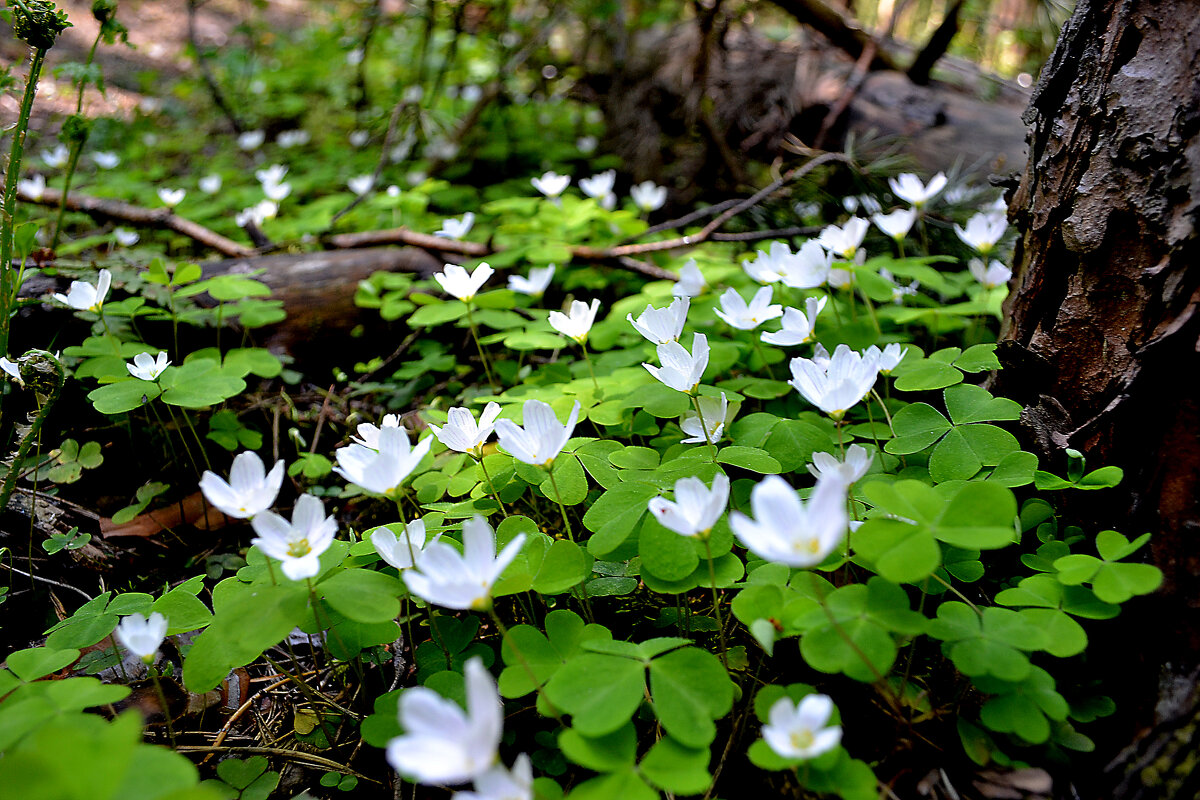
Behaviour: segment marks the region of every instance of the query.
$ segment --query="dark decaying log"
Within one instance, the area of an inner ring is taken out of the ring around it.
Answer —
[[[1167,724],[1183,715],[1194,728],[1194,667],[1200,657],[1200,395],[1196,376],[1200,374],[1200,236],[1200,17],[1192,0],[1081,0],[1041,77],[1025,119],[1031,126],[1029,161],[1010,207],[1022,233],[1015,255],[1014,291],[1007,302],[997,389],[1027,405],[1022,422],[1035,450],[1061,471],[1064,446],[1084,451],[1092,465],[1114,464],[1126,470],[1120,489],[1064,496],[1068,515],[1089,520],[1093,531],[1114,527],[1132,536],[1153,531],[1152,559],[1167,575],[1164,590],[1124,611],[1122,638],[1110,650],[1129,672],[1123,692],[1142,693],[1143,724]],[[1195,797],[1196,793],[1164,794],[1165,776],[1149,780],[1136,771],[1141,752],[1162,749],[1155,733],[1111,768],[1121,788],[1107,797]]]

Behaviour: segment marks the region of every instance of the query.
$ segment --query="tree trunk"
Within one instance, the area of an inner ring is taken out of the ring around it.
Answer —
[[[1148,780],[1136,767],[1148,752],[1161,753],[1167,729],[1196,717],[1195,665],[1200,654],[1200,392],[1200,267],[1200,241],[1196,225],[1200,207],[1200,14],[1193,0],[1080,0],[1040,78],[1024,120],[1031,126],[1029,159],[1009,208],[1021,232],[1000,347],[1005,368],[995,380],[1000,391],[1025,403],[1024,428],[1038,454],[1061,473],[1065,446],[1081,450],[1094,466],[1116,464],[1126,471],[1119,489],[1064,496],[1068,515],[1089,521],[1089,533],[1113,527],[1131,536],[1153,531],[1151,558],[1167,576],[1162,592],[1125,610],[1123,641],[1110,643],[1113,658],[1142,677],[1126,681],[1118,702],[1136,706],[1139,727],[1159,725],[1112,765],[1107,797],[1196,796],[1184,787],[1167,793],[1168,774]]]

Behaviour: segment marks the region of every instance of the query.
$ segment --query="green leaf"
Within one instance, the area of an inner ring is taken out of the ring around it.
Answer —
[[[566,728],[559,735],[558,744],[567,758],[578,765],[600,772],[611,772],[635,764],[637,745],[636,731],[632,723],[626,723],[611,733],[597,737],[584,736],[574,729]]]
[[[553,465],[553,473],[561,499],[556,493],[554,485],[548,475],[539,487],[546,497],[556,500],[560,499],[563,504],[568,506],[577,505],[587,499],[588,483],[582,466],[577,458],[571,454],[563,454],[556,458]]]
[[[131,378],[102,386],[89,392],[87,396],[98,412],[106,414],[119,414],[138,408],[158,397],[162,393],[158,385],[152,382]]]
[[[707,769],[710,753],[707,748],[702,749],[690,748],[668,736],[657,741],[640,763],[639,769],[643,777],[662,790],[682,795],[697,795],[702,793],[711,785],[712,778]]]
[[[903,361],[896,371],[898,376],[895,381],[895,389],[902,391],[925,391],[947,387],[962,382],[964,373],[949,364],[931,360],[924,360],[908,365]]]
[[[726,464],[762,474],[778,474],[783,470],[779,462],[764,450],[734,445],[719,449],[717,456],[717,462]]]
[[[579,546],[568,540],[558,540],[553,543],[546,553],[532,585],[533,590],[546,595],[560,594],[580,584],[588,575],[589,561],[587,556]]]
[[[164,403],[187,408],[202,408],[218,404],[242,392],[246,387],[245,380],[225,374],[217,363],[205,359],[192,361],[174,370],[170,369],[162,376],[161,381],[163,387],[162,398]]]
[[[975,373],[1002,369],[1001,365],[995,354],[996,344],[979,344],[967,348],[962,354],[952,362],[955,367],[970,373]]]
[[[901,409],[893,418],[893,426],[896,436],[885,444],[884,448],[886,452],[898,455],[904,455],[919,452],[934,443],[954,426],[939,412],[930,405],[923,403],[913,403]]]
[[[646,783],[632,766],[587,780],[574,788],[569,795],[569,800],[612,800],[616,798],[623,800],[660,800],[660,795]]]
[[[638,542],[643,572],[667,581],[681,580],[693,573],[699,563],[699,555],[691,540],[665,528],[651,515],[647,515],[640,530]]]
[[[641,705],[645,689],[644,664],[639,661],[615,656],[592,653],[584,653],[573,658],[554,674],[546,686],[546,694],[550,702],[572,715],[574,728],[586,736],[601,736],[614,732],[628,721]]]
[[[653,484],[629,481],[610,488],[594,502],[583,516],[584,526],[595,534],[588,541],[587,550],[598,559],[615,551],[633,531],[643,516],[647,513],[649,500],[659,495],[660,489]]]
[[[404,592],[399,580],[383,573],[362,569],[346,569],[336,573],[316,586],[317,593],[335,610],[349,619],[362,623],[378,623],[392,620],[400,614],[399,598]]]
[[[692,747],[707,747],[715,737],[716,731],[712,721],[725,715],[731,710],[733,698],[733,686],[725,670],[715,655],[695,648],[689,647],[670,652],[652,661],[650,667],[650,687],[655,713],[669,734],[683,744]]]
[[[415,327],[429,327],[455,321],[466,315],[468,309],[465,303],[457,300],[427,305],[418,308],[408,319],[408,325]]]
[[[871,563],[878,574],[896,583],[915,583],[929,576],[941,563],[941,551],[929,529],[898,520],[876,518],[868,520],[856,531],[851,534],[851,545],[856,554]]]
[[[1007,421],[1014,421],[1019,419],[1022,409],[1019,403],[1005,398],[995,398],[983,387],[966,384],[946,388],[943,394],[950,419],[957,425],[976,422]]]
[[[75,662],[79,657],[79,649],[53,649],[45,647],[36,647],[13,652],[7,656],[7,666],[17,677],[26,682],[33,681],[51,674]]]
[[[813,425],[799,420],[781,420],[771,428],[761,448],[778,461],[781,473],[791,472],[802,468],[811,461],[812,453],[819,451],[829,451],[832,447],[833,441],[828,433]]]

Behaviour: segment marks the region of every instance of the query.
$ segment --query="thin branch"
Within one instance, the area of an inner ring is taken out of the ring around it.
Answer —
[[[212,72],[206,56],[198,43],[196,27],[196,17],[199,6],[203,4],[204,0],[187,0],[187,35],[188,41],[195,54],[196,62],[204,82],[214,103],[228,120],[236,133],[241,134],[245,128],[227,101]]]
[[[178,215],[167,208],[149,209],[117,200],[70,193],[66,198],[65,207],[70,210],[86,213],[94,217],[109,219],[141,226],[168,229],[188,237],[228,257],[247,257],[253,255],[255,251],[201,225]],[[62,202],[62,192],[48,187],[38,198],[21,192],[20,197],[23,201],[53,207]]]
[[[857,92],[866,78],[870,64],[877,50],[876,44],[872,40],[863,50],[838,100],[824,117],[818,132],[813,141],[813,147],[819,149],[824,147],[827,137],[842,118]]]
[[[352,249],[397,244],[409,245],[431,251],[474,258],[486,256],[494,251],[485,244],[455,240],[416,232],[404,227],[352,233],[333,234],[323,238],[323,244],[333,249]]]
[[[799,236],[811,236],[820,232],[824,228],[821,226],[791,226],[791,227],[739,233],[715,233],[710,237],[710,241],[723,241],[750,242],[780,238],[789,238]]]
[[[857,60],[874,38],[858,21],[851,17],[847,17],[839,10],[819,0],[773,0],[774,4],[794,17],[800,22],[816,30],[833,44]],[[897,55],[893,53],[889,42],[883,42],[869,62],[871,68],[904,71]]]

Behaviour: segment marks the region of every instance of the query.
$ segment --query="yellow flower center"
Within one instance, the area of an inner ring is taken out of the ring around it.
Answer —
[[[790,739],[792,746],[798,750],[802,750],[810,748],[813,744],[815,740],[812,732],[808,729],[804,729],[799,731],[795,731],[790,734]]]
[[[312,549],[306,537],[289,543],[287,553],[290,557],[299,558],[309,554]]]

